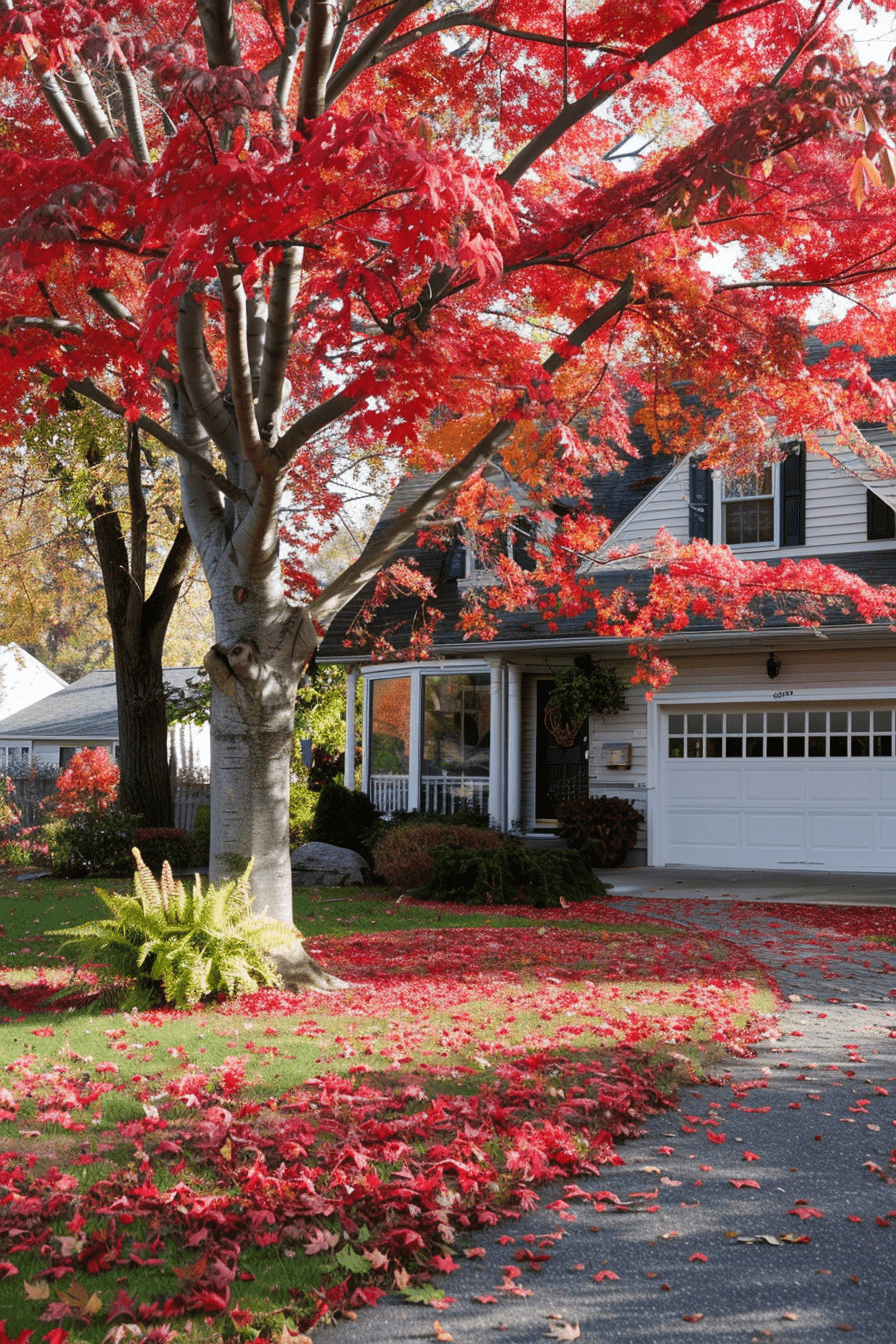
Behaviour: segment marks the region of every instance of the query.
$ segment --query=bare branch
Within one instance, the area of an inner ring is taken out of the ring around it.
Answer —
[[[223,66],[237,67],[243,64],[235,27],[232,0],[198,0],[197,8],[209,65],[212,69]]]
[[[181,376],[194,413],[207,434],[216,444],[222,453],[234,478],[238,478],[241,449],[237,427],[220,390],[215,373],[207,357],[203,337],[204,307],[191,287],[182,296],[179,307],[177,329],[178,358]]]
[[[243,454],[255,472],[260,475],[271,469],[256,423],[252,385],[252,375],[248,351],[246,319],[246,297],[239,268],[232,265],[218,265],[218,276],[221,285],[230,391],[238,433]]]
[[[269,426],[274,427],[282,404],[286,371],[293,331],[293,309],[299,286],[302,250],[294,247],[283,248],[282,256],[274,271],[270,294],[256,415],[258,424],[264,437],[269,437]]]
[[[132,73],[125,65],[117,61],[115,69],[116,79],[121,97],[130,146],[136,160],[141,164],[149,165],[151,161],[148,146],[146,141],[144,124],[137,86]]]
[[[72,57],[62,79],[68,85],[73,102],[88,133],[94,144],[98,144],[108,139],[114,138],[114,130],[107,117],[88,73],[77,57]]]

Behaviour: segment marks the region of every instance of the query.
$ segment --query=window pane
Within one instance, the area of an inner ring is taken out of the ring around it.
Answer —
[[[832,711],[830,714],[830,729],[831,733],[846,733],[848,725],[848,714],[844,711]]]
[[[745,755],[752,758],[763,756],[763,746],[764,744],[762,736],[747,736]]]
[[[670,714],[669,719],[669,728],[670,734],[681,734],[684,729],[684,716],[681,714]]]
[[[855,732],[867,733],[870,726],[870,711],[853,711],[851,718],[852,731]]]
[[[726,737],[725,752],[726,757],[741,757],[743,754],[743,742],[742,738],[736,737]]]
[[[825,733],[827,726],[827,715],[825,711],[818,712],[809,712],[809,732],[816,734]]]
[[[844,757],[848,755],[848,743],[849,739],[845,736],[831,736],[830,740],[829,753],[830,757]]]
[[[743,715],[729,713],[726,717],[726,732],[741,734],[743,726]]]
[[[892,711],[887,710],[885,711],[875,711],[873,719],[875,732],[890,732],[892,724]]]
[[[702,738],[689,738],[687,742],[687,754],[688,758],[701,758],[703,754],[703,745]]]
[[[803,732],[805,727],[805,714],[802,712],[790,712],[787,716],[787,726],[788,732]]]
[[[372,680],[370,692],[370,771],[375,774],[407,774],[409,759],[410,707],[410,678],[406,676]]]
[[[808,751],[807,753],[809,757],[826,757],[826,737],[823,735],[811,735],[808,739]]]
[[[767,738],[766,753],[768,757],[784,757],[784,740],[783,736],[771,736]]]
[[[720,737],[707,737],[705,745],[705,753],[707,757],[716,758],[720,758],[723,753],[723,739]]]
[[[669,757],[677,759],[683,757],[684,753],[684,747],[683,738],[679,737],[674,738],[670,737],[669,742]]]
[[[874,756],[892,756],[892,736],[888,734],[886,735],[875,735],[873,740],[874,746]]]
[[[718,714],[708,714],[706,717],[706,730],[707,734],[720,734],[723,729],[723,715]]]
[[[689,734],[702,734],[703,730],[703,714],[687,714],[687,730]]]
[[[803,757],[805,754],[805,739],[801,736],[789,736],[787,739],[787,757]]]
[[[784,730],[784,713],[772,712],[767,715],[767,731],[770,733],[782,733]]]
[[[854,735],[851,739],[851,756],[868,756],[870,744],[868,734],[863,735]]]
[[[423,774],[427,775],[438,774],[485,776],[489,774],[490,682],[488,675],[425,676],[424,688]]]
[[[760,734],[763,732],[764,724],[764,717],[762,713],[748,713],[746,716],[746,729],[747,733]]]

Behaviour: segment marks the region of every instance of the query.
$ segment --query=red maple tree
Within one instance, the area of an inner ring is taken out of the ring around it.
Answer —
[[[4,133],[0,148],[0,389],[9,429],[80,397],[129,422],[180,462],[183,511],[211,588],[218,641],[206,659],[213,678],[213,876],[235,855],[255,856],[254,889],[273,915],[291,914],[287,803],[294,686],[321,630],[442,507],[486,535],[517,507],[480,477],[497,457],[537,512],[562,495],[568,511],[529,572],[502,560],[507,602],[532,601],[539,579],[551,577],[550,611],[600,600],[581,583],[578,562],[606,533],[585,507],[583,479],[617,462],[634,398],[650,438],[678,452],[708,445],[708,463],[752,467],[797,434],[817,450],[821,428],[856,439],[853,422],[890,418],[894,389],[871,381],[864,358],[893,348],[888,284],[896,256],[891,145],[896,89],[891,73],[861,69],[836,23],[840,0],[602,0],[497,1],[478,7],[422,0],[300,0],[295,5],[219,0],[174,5],[168,0],[0,0]],[[333,512],[340,473],[374,462],[432,473],[431,484],[325,590],[288,602],[278,550],[278,520],[288,481],[310,548]],[[723,603],[728,621],[782,580],[798,617],[844,585],[837,570],[740,572],[699,550],[665,548],[646,608],[620,598],[595,616],[616,634],[649,635],[687,619],[694,603]],[[810,368],[803,358],[812,300],[824,293],[847,301],[819,333],[834,352]],[[725,244],[737,244],[736,269],[717,275],[704,264]],[[888,596],[854,592],[871,618],[891,614]],[[299,952],[295,972],[315,974]]]

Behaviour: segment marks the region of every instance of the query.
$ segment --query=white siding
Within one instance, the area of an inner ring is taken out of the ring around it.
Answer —
[[[822,445],[836,455],[842,466],[825,457],[809,454],[806,463],[806,538],[805,546],[788,549],[786,553],[795,557],[815,554],[840,547],[846,549],[867,546],[866,489],[871,485],[893,506],[896,502],[896,481],[881,481],[851,452],[837,445],[833,437],[821,437]],[[680,542],[689,541],[689,478],[687,461],[679,464],[631,514],[618,525],[602,553],[635,544],[644,549],[648,548],[662,527]],[[896,454],[896,438],[886,430],[868,430],[867,438]],[[743,550],[751,558],[770,558],[780,553],[776,548],[750,547]],[[874,548],[893,545],[887,542],[869,543]],[[630,565],[632,560],[619,560],[621,566]]]

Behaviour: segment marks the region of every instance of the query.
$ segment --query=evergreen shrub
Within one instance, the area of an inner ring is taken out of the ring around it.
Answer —
[[[139,849],[146,865],[154,872],[159,872],[165,859],[175,869],[190,868],[193,863],[194,848],[192,836],[182,829],[174,827],[166,828],[151,828],[139,827],[134,832],[134,843]]]
[[[463,824],[447,818],[437,820],[421,817],[406,820],[398,824],[390,824],[374,846],[372,858],[374,871],[378,877],[391,886],[411,889],[419,887],[428,881],[433,869],[433,852],[434,848],[461,849],[466,851],[493,850],[500,848],[503,839],[496,830]]]
[[[563,903],[597,899],[606,894],[602,884],[596,879],[586,858],[575,850],[528,850],[515,838],[502,838],[498,848],[491,851],[476,850],[440,845],[431,851],[431,872],[428,880],[418,895],[421,899],[481,905],[521,905],[537,908],[559,907]]]
[[[331,779],[320,791],[308,837],[309,841],[328,844],[353,850],[370,863],[380,812],[362,790],[348,790],[343,783]]]

